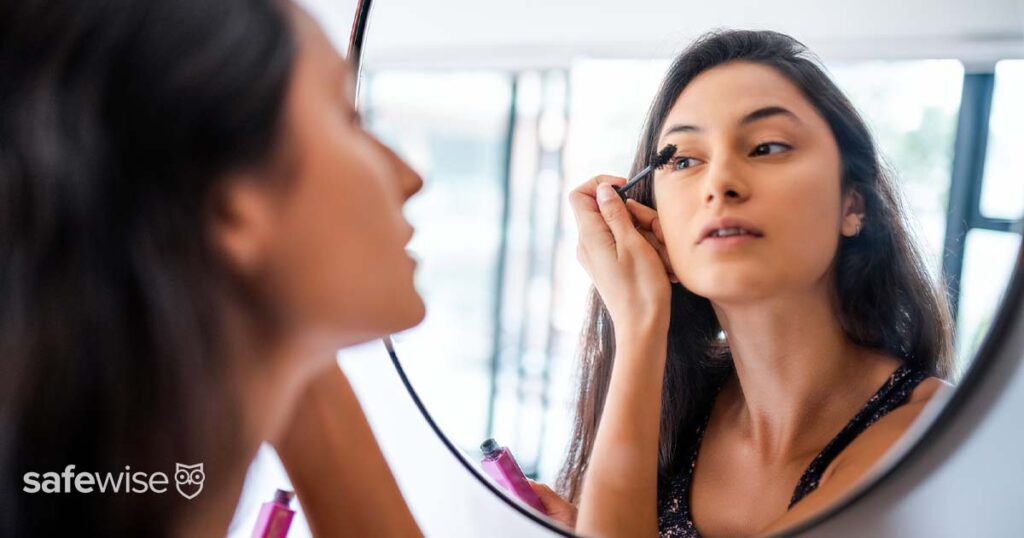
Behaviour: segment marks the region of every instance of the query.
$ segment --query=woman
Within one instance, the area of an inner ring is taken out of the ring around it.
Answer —
[[[61,535],[68,524],[81,534],[104,536],[224,536],[234,511],[249,463],[264,440],[277,446],[315,533],[322,535],[416,536],[420,535],[334,357],[337,349],[414,326],[425,311],[413,284],[414,263],[403,250],[412,233],[400,208],[422,185],[419,177],[362,128],[352,103],[352,74],[312,19],[289,2],[269,0],[79,1],[9,1],[0,11],[0,401],[0,497],[0,535]],[[145,473],[148,487],[121,493],[31,489],[25,473],[62,472],[67,466],[75,488],[84,473]],[[189,491],[191,500],[175,491],[175,465],[203,465]]]
[[[545,486],[537,485],[550,510],[585,536],[649,536],[746,535],[777,530],[823,508],[850,489],[906,429],[932,396],[945,388],[952,361],[950,311],[943,292],[930,281],[924,260],[909,231],[897,186],[881,165],[875,146],[860,116],[800,43],[776,32],[725,31],[704,35],[674,61],[652,105],[633,166],[635,174],[667,143],[678,147],[672,160],[621,200],[613,188],[626,180],[600,175],[570,193],[580,232],[578,255],[595,284],[582,350],[582,375],[573,440],[559,483],[565,502]]]

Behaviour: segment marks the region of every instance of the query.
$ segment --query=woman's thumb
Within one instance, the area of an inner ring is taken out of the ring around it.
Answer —
[[[623,201],[610,183],[602,183],[597,188],[596,195],[601,213],[609,226],[617,242],[619,242],[625,238],[625,234],[635,232],[635,228],[630,214]]]
[[[541,499],[545,504],[548,509],[552,508],[551,503],[552,500],[561,500],[556,493],[545,484],[528,479],[528,483],[534,491]]]

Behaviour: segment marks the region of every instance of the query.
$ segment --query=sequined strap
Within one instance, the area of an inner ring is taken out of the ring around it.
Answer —
[[[823,473],[830,463],[860,434],[868,427],[891,411],[904,403],[919,383],[929,376],[926,372],[903,364],[892,373],[889,378],[837,435],[822,449],[807,468],[799,480],[789,504],[790,508],[808,494],[816,489]]]

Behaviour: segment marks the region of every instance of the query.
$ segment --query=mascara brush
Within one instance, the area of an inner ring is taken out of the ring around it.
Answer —
[[[625,193],[642,179],[649,173],[667,164],[677,151],[677,147],[673,144],[666,144],[652,160],[650,164],[639,172],[625,184],[617,190],[621,198],[625,199]]]

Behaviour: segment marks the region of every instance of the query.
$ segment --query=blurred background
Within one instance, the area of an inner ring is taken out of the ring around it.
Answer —
[[[407,216],[417,229],[410,247],[420,260],[417,285],[428,306],[423,324],[394,338],[399,357],[415,389],[447,436],[473,460],[480,460],[479,444],[489,436],[510,447],[529,477],[553,484],[567,447],[575,389],[575,356],[590,280],[575,259],[576,227],[565,197],[578,184],[597,174],[626,175],[647,109],[670,59],[701,33],[716,28],[771,29],[791,34],[815,52],[867,121],[888,164],[900,181],[910,213],[906,216],[929,255],[934,279],[944,278],[956,315],[957,381],[966,370],[998,307],[1021,243],[1024,208],[1024,59],[1024,10],[1020,1],[889,1],[721,0],[716,2],[523,0],[515,3],[473,0],[375,0],[366,39],[358,99],[369,129],[411,163],[425,179],[425,188],[408,206]],[[341,50],[345,50],[356,1],[303,0]]]

